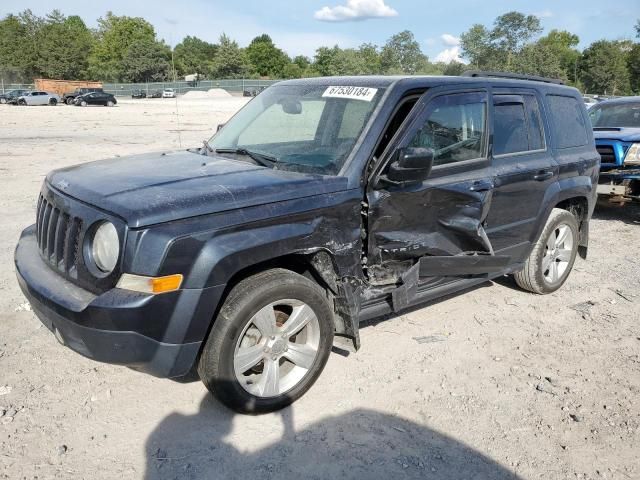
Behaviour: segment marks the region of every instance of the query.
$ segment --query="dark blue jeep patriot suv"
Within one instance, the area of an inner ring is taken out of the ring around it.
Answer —
[[[579,91],[549,80],[476,71],[462,77],[341,77],[286,81],[269,88],[250,101],[200,149],[100,161],[54,171],[47,176],[38,199],[36,222],[22,233],[15,254],[18,281],[38,317],[64,345],[95,360],[125,365],[157,376],[180,377],[194,369],[214,396],[238,411],[254,413],[278,409],[301,397],[321,374],[336,335],[351,339],[356,350],[360,346],[358,324],[511,273],[520,287],[539,294],[554,292],[566,281],[578,253],[586,257],[589,223],[596,197],[600,157],[596,151],[590,122]]]
[[[597,189],[600,196],[606,198],[611,202],[622,204],[633,201],[640,201],[640,97],[625,97],[602,102],[589,109],[589,115],[593,124],[596,147],[601,156],[601,170],[599,182]]]

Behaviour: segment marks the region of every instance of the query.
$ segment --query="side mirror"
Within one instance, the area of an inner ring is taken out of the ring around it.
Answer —
[[[386,176],[388,180],[395,183],[410,182],[421,182],[429,176],[433,165],[434,157],[434,151],[429,148],[407,147],[398,150],[395,158],[391,163]]]
[[[225,123],[222,123],[217,125],[217,129],[216,132],[219,132],[225,125]]]

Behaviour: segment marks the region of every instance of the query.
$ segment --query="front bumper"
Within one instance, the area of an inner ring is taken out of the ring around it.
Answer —
[[[160,377],[179,377],[187,374],[193,366],[212,320],[212,316],[223,291],[223,286],[200,289],[187,289],[160,295],[143,294],[115,288],[97,296],[81,288],[55,273],[40,256],[35,235],[35,227],[31,226],[23,231],[15,252],[15,266],[19,284],[37,316],[47,328],[56,334],[57,338],[74,351],[97,361],[123,365]]]
[[[597,191],[600,196],[608,197],[609,201],[616,203],[621,203],[633,201],[640,201],[640,167],[626,168],[604,170],[600,172],[600,179],[597,187]]]

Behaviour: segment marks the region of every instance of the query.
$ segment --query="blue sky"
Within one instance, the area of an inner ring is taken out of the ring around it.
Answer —
[[[540,0],[536,1],[512,0],[508,2],[496,0],[425,1],[415,0],[245,0],[229,1],[207,0],[112,0],[107,2],[79,0],[1,0],[0,16],[30,8],[37,14],[43,14],[55,7],[67,15],[78,14],[92,27],[96,25],[96,19],[108,10],[120,15],[143,16],[154,25],[159,36],[171,44],[178,43],[185,35],[193,35],[214,43],[221,33],[225,32],[244,46],[255,36],[267,32],[277,44],[291,55],[303,54],[311,57],[318,46],[338,44],[342,47],[355,47],[364,42],[371,42],[381,45],[393,34],[405,29],[411,30],[431,60],[439,59],[446,60],[457,56],[456,38],[476,22],[490,25],[497,16],[512,9],[539,16],[545,31],[555,28],[569,30],[579,35],[582,48],[599,39],[635,38],[634,24],[640,16],[640,0],[618,0],[614,2],[598,0]]]

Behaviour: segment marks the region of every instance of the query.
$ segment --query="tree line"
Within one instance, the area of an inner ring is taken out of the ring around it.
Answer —
[[[140,17],[117,16],[110,12],[98,19],[97,28],[90,30],[79,16],[66,16],[56,9],[41,18],[26,10],[20,13],[6,15],[0,22],[0,76],[7,82],[30,83],[34,78],[89,79],[110,82],[144,82],[169,80],[191,74],[198,74],[199,78],[296,78],[333,75],[388,74],[432,74],[457,75],[468,68],[530,74],[559,78],[587,92],[621,95],[640,92],[640,19],[635,24],[636,40],[598,40],[580,52],[578,36],[568,31],[551,30],[545,36],[538,17],[510,11],[496,18],[492,25],[476,24],[460,35],[461,55],[469,64],[433,62],[423,53],[412,32],[404,31],[394,35],[382,46],[366,42],[357,48],[319,47],[312,58],[304,56],[289,57],[267,34],[258,35],[244,49],[224,32],[214,44],[189,35],[172,49],[158,37],[152,24]]]

